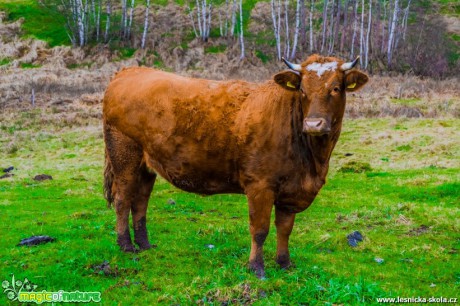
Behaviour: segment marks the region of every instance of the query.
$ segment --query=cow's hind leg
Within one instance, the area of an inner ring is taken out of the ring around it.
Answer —
[[[139,181],[137,198],[131,207],[133,223],[134,233],[134,240],[141,250],[145,250],[151,248],[148,238],[147,230],[146,225],[146,216],[149,198],[156,178],[156,173],[149,173],[145,164],[143,162],[139,171]]]
[[[111,197],[114,203],[117,216],[117,222],[116,226],[117,236],[117,243],[123,251],[130,252],[137,251],[132,243],[129,228],[129,213],[133,208],[133,216],[135,231],[137,227],[137,234],[135,237],[141,247],[145,248],[149,245],[145,225],[145,212],[147,207],[148,197],[153,186],[154,179],[150,178],[155,174],[149,174],[146,170],[143,161],[143,150],[137,143],[116,129],[105,124],[104,129],[104,135],[106,146],[107,162],[110,164],[112,175]]]

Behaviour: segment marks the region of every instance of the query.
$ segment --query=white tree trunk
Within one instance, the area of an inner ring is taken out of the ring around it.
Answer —
[[[206,0],[202,0],[202,17],[203,19],[202,24],[203,28],[202,37],[202,41],[206,41],[207,25],[207,7]]]
[[[289,57],[290,53],[290,44],[289,25],[289,19],[288,12],[289,0],[285,0],[284,4],[285,22],[285,46],[284,55],[287,59]]]
[[[281,58],[280,39],[279,30],[276,12],[275,5],[275,0],[271,0],[271,9],[273,25],[275,38],[276,43],[277,55],[278,60],[282,59]]]
[[[127,33],[126,38],[129,39],[131,35],[131,30],[132,26],[133,16],[135,0],[131,0],[130,10],[129,17]]]
[[[225,19],[224,34],[226,38],[228,35],[228,29],[229,13],[229,0],[226,0],[226,6]]]
[[[98,9],[96,19],[96,41],[99,42],[100,34],[100,18],[101,14],[102,6],[101,0],[99,0],[98,3]]]
[[[407,24],[409,12],[409,8],[411,3],[411,0],[409,0],[406,9],[404,10],[403,27],[403,40],[407,39],[406,38]]]
[[[310,53],[312,53],[314,48],[314,37],[313,20],[314,2],[316,1],[312,0],[311,0],[311,4],[309,16],[309,30],[310,48]]]
[[[393,14],[390,31],[388,42],[387,51],[387,60],[388,66],[390,66],[392,61],[392,56],[394,43],[394,39],[396,27],[398,19],[399,4],[399,0],[395,0],[394,3],[394,9]]]
[[[146,0],[145,16],[144,21],[144,28],[141,43],[141,48],[144,49],[145,47],[146,39],[148,30],[149,22],[149,14],[150,0]]]
[[[368,21],[367,33],[366,37],[365,52],[365,58],[364,69],[367,69],[369,60],[369,51],[370,37],[372,22],[372,0],[369,0],[369,4]]]
[[[240,59],[246,58],[245,57],[245,51],[244,38],[243,19],[243,15],[242,0],[240,0],[239,4],[240,16],[240,38],[241,54]]]
[[[199,1],[200,0],[196,0],[197,19],[199,34],[200,37],[202,37],[203,29],[202,25],[201,12],[201,5]]]
[[[294,38],[292,50],[290,57],[290,59],[294,59],[295,58],[298,41],[299,32],[300,22],[300,14],[301,4],[300,0],[297,0],[296,3],[296,12],[295,19],[296,17],[295,24]]]
[[[106,15],[107,13],[106,21],[106,25],[104,37],[104,41],[107,43],[109,39],[109,35],[110,25],[111,20],[110,19],[112,10],[111,5],[111,1],[109,0],[107,1],[106,10]]]
[[[363,66],[363,58],[361,55],[363,54],[364,36],[364,15],[365,9],[364,4],[364,0],[361,1],[362,5],[361,10],[361,14],[360,33],[360,54],[359,52],[360,57],[359,62],[360,60],[360,66]]]
[[[84,46],[85,42],[85,31],[84,26],[83,7],[82,0],[77,0],[76,7],[77,23],[78,21],[79,45],[80,47]]]
[[[231,23],[231,28],[230,33],[232,37],[233,37],[235,33],[236,19],[236,10],[237,4],[236,0],[233,0],[232,10]]]

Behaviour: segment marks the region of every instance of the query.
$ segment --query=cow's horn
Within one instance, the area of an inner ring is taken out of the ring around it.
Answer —
[[[352,69],[357,63],[360,57],[359,54],[354,61],[345,63],[341,65],[340,70],[342,71],[346,71]]]
[[[297,64],[294,64],[290,62],[283,57],[282,58],[282,59],[287,66],[291,69],[297,71],[301,71],[302,68],[301,65]]]

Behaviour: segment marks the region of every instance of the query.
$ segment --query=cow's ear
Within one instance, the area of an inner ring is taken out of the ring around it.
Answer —
[[[356,91],[360,89],[367,83],[369,79],[367,75],[357,70],[353,70],[346,74],[345,79],[345,85],[346,91],[351,92]]]
[[[285,89],[293,91],[298,90],[300,87],[301,81],[301,77],[299,73],[291,70],[287,70],[279,73],[274,76],[274,79],[276,83]]]

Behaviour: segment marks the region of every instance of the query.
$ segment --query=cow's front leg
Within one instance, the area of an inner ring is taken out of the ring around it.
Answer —
[[[295,215],[294,213],[287,212],[276,207],[275,210],[275,223],[277,231],[277,251],[276,260],[282,269],[286,269],[291,266],[290,256],[288,246],[289,237],[292,231],[293,225],[294,225]]]
[[[263,245],[269,232],[271,212],[274,200],[273,192],[269,191],[256,191],[248,193],[249,214],[250,224],[250,232],[252,237],[251,250],[249,261],[250,270],[253,270],[258,278],[264,278],[265,276],[263,254]]]

